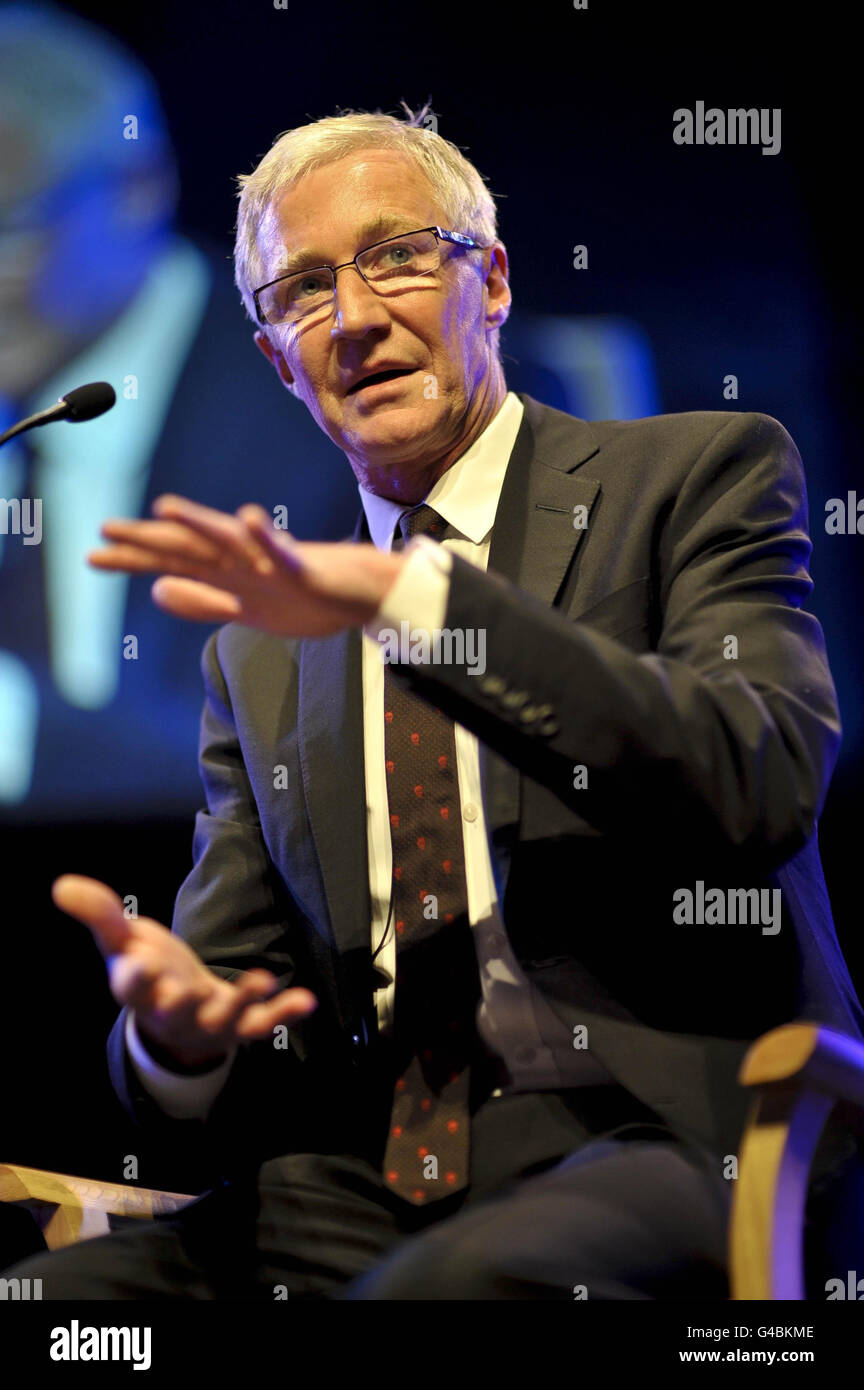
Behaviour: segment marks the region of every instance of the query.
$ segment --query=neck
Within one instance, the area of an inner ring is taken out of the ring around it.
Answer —
[[[356,470],[359,482],[365,490],[383,498],[409,506],[414,505],[424,500],[440,477],[466,452],[492,421],[503,403],[508,391],[501,371],[485,381],[484,390],[471,400],[458,432],[458,439],[445,453],[428,461],[413,461],[395,469],[371,466]]]

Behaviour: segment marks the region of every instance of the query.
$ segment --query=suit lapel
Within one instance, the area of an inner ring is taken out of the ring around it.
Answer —
[[[585,531],[574,522],[587,519],[600,491],[600,483],[574,471],[598,450],[589,425],[550,409],[524,393],[520,395],[525,410],[508,465],[498,506],[487,567],[552,607],[556,602]],[[500,903],[504,903],[511,857],[521,815],[519,771],[486,746],[480,743],[480,763],[486,821],[493,853],[493,866]]]
[[[587,422],[563,416],[522,393],[523,416],[502,486],[490,550],[489,568],[552,606],[585,531],[574,526],[574,507],[585,506],[586,519],[600,491],[600,483],[574,471],[599,449]],[[562,430],[556,418],[567,420],[570,430]]]
[[[358,1027],[360,1013],[371,1007],[371,955],[370,936],[371,904],[369,895],[363,711],[361,632],[353,629],[323,639],[306,639],[301,643],[298,712],[298,745],[307,811],[320,866],[332,938],[323,963],[334,988],[336,1006],[343,1029],[354,1031]],[[369,540],[365,526],[359,522],[353,539]]]

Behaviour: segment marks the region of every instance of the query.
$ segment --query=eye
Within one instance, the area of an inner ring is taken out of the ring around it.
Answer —
[[[385,274],[414,266],[420,253],[419,248],[409,240],[397,242],[390,242],[376,248],[367,256],[365,268],[375,274]]]
[[[306,298],[312,297],[324,291],[329,292],[331,287],[329,277],[318,274],[310,273],[300,275],[286,282],[288,301],[293,303]]]
[[[388,248],[389,254],[389,258],[393,264],[400,265],[411,259],[415,252],[414,248],[410,244],[402,243]]]

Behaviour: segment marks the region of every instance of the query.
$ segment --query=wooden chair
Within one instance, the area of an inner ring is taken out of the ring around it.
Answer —
[[[826,1122],[838,1101],[847,1100],[864,1109],[864,1046],[851,1037],[816,1024],[797,1023],[778,1027],[756,1041],[745,1056],[738,1076],[742,1085],[758,1089],[739,1148],[738,1177],[734,1188],[729,1240],[731,1298],[735,1300],[805,1300],[804,1220],[811,1165]]]
[[[739,1151],[729,1236],[731,1300],[804,1300],[804,1217],[812,1159],[829,1116],[838,1100],[850,1100],[864,1109],[864,1044],[814,1023],[779,1026],[756,1041],[746,1054],[739,1073],[740,1083],[756,1092]],[[195,1200],[193,1196],[86,1179],[9,1164],[0,1165],[0,1200],[30,1209],[50,1250],[105,1233],[121,1218],[152,1219],[158,1213],[176,1212]]]
[[[39,1227],[48,1250],[55,1250],[82,1240],[106,1234],[123,1219],[137,1218],[151,1221],[157,1214],[177,1212],[194,1200],[194,1196],[93,1180],[11,1164],[0,1164],[0,1202],[11,1203],[28,1209]]]

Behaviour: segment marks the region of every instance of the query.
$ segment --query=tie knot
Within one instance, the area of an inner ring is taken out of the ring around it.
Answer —
[[[446,528],[446,521],[433,509],[424,503],[401,515],[398,525],[398,535],[394,537],[393,548],[399,549],[417,534],[430,535],[433,539],[440,540]]]

